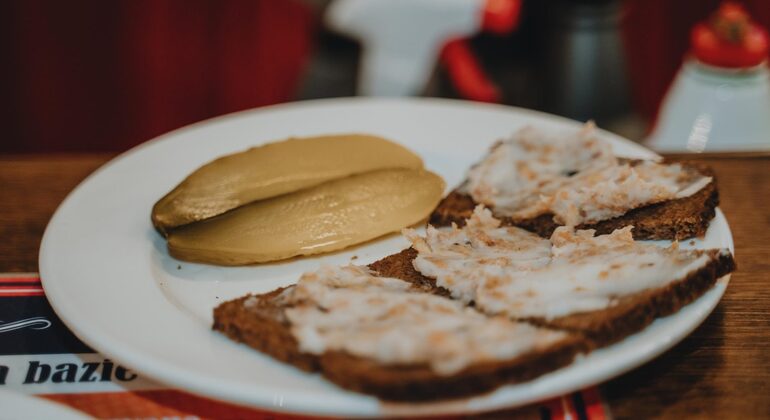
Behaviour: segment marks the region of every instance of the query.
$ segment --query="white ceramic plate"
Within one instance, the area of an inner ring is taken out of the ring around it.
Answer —
[[[526,124],[557,128],[576,127],[578,123],[541,113],[508,107],[434,99],[336,99],[290,104],[237,113],[177,130],[129,151],[98,170],[73,191],[56,212],[45,233],[40,254],[40,272],[47,296],[59,316],[80,338],[108,356],[157,380],[203,395],[272,410],[346,416],[390,416],[402,414],[439,414],[476,412],[519,405],[555,396],[606,380],[650,360],[685,337],[712,311],[726,288],[727,278],[693,304],[617,344],[595,352],[567,367],[524,384],[508,386],[474,398],[430,404],[392,404],[338,388],[317,375],[303,373],[211,331],[211,312],[218,303],[251,292],[265,292],[294,282],[303,271],[315,269],[320,263],[345,264],[357,255],[356,263],[368,263],[408,246],[397,234],[335,254],[243,268],[225,268],[181,262],[168,257],[164,241],[153,229],[149,219],[152,204],[196,168],[218,156],[289,136],[353,132],[378,134],[404,144],[423,157],[427,167],[445,177],[449,189],[461,181],[467,168],[484,154],[491,143]],[[732,248],[731,233],[721,212],[717,212],[705,239],[684,246]],[[634,157],[648,157],[654,154],[629,141],[603,132],[618,154]]]
[[[38,397],[28,396],[23,394],[0,389],[0,420],[34,420],[47,419],[70,420],[85,420],[93,418],[83,413],[75,410],[67,406]]]

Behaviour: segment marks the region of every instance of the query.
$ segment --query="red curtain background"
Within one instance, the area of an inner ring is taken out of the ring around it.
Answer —
[[[104,151],[121,151],[167,131],[206,118],[243,109],[286,101],[293,97],[311,51],[316,23],[311,9],[300,0],[0,0],[0,153]],[[720,0],[624,0],[627,13],[623,28],[635,109],[652,121],[661,99],[688,49],[690,27],[707,16],[718,6]],[[743,2],[756,20],[770,29],[770,0],[747,0]]]
[[[313,25],[313,14],[303,3],[287,0],[237,0],[219,1],[197,0],[8,0],[0,2],[0,91],[2,95],[0,114],[0,153],[37,152],[120,151],[167,131],[209,117],[243,109],[286,101],[293,96],[311,48]]]

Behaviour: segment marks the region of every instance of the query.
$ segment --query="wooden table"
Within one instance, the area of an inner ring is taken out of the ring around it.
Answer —
[[[716,309],[692,335],[657,359],[603,385],[602,390],[611,412],[617,418],[770,418],[770,157],[715,158],[704,159],[717,173],[723,210],[729,222],[734,236],[738,266],[724,297]],[[36,272],[39,244],[47,222],[58,205],[73,187],[112,156],[106,155],[45,155],[41,156],[0,156],[0,192],[3,198],[0,215],[0,272]]]

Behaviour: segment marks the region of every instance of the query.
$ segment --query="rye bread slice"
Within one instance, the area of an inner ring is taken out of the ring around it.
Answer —
[[[213,328],[233,339],[305,371],[322,373],[326,378],[344,388],[375,395],[383,399],[398,401],[423,401],[453,398],[485,392],[505,384],[526,381],[569,364],[577,354],[613,343],[641,330],[656,319],[673,313],[699,297],[713,286],[717,279],[735,270],[735,263],[730,253],[716,254],[707,265],[664,287],[652,289],[622,298],[613,306],[603,310],[571,315],[550,320],[531,318],[522,320],[544,328],[563,330],[571,335],[544,351],[525,354],[510,360],[473,365],[454,375],[448,376],[437,375],[428,365],[383,365],[373,361],[341,352],[328,352],[318,356],[301,352],[299,344],[290,331],[290,324],[284,312],[287,307],[281,298],[282,288],[257,296],[256,304],[244,306],[244,302],[250,295],[226,302],[215,308]],[[382,276],[398,278],[414,284],[420,291],[448,297],[449,291],[435,285],[435,280],[424,276],[414,269],[412,262],[418,252],[409,248],[373,263],[368,267]]]
[[[712,182],[691,196],[636,208],[621,216],[591,224],[581,224],[575,229],[595,229],[597,234],[607,234],[626,226],[634,225],[633,235],[635,239],[681,240],[704,235],[719,203],[719,199],[715,175],[710,168],[690,163],[682,163],[685,167],[695,170],[703,175],[712,177]],[[454,189],[439,204],[430,217],[429,223],[435,226],[448,226],[455,222],[458,226],[463,226],[478,204],[471,196]],[[517,226],[535,233],[547,239],[559,225],[553,219],[553,214],[545,214],[529,219],[517,219],[495,214],[505,225]]]
[[[711,250],[712,258],[708,264],[697,270],[688,274],[685,278],[676,280],[663,287],[648,290],[620,298],[614,305],[606,309],[570,315],[548,320],[540,318],[532,318],[520,319],[540,326],[580,333],[590,339],[593,346],[599,347],[611,344],[641,330],[658,318],[673,314],[702,295],[712,287],[719,278],[735,270],[736,266],[732,254]],[[422,284],[433,284],[433,293],[449,297],[449,291],[435,284],[435,280],[424,276],[413,267],[412,260],[418,255],[416,250],[409,248],[369,265],[371,269],[384,276],[393,277]]]
[[[252,296],[246,296],[220,304],[214,311],[213,329],[223,333],[233,340],[243,343],[275,358],[308,372],[320,372],[330,381],[344,388],[374,395],[386,400],[401,401],[422,401],[446,399],[481,393],[505,384],[526,381],[569,364],[576,355],[590,350],[590,343],[583,335],[571,333],[543,351],[529,352],[508,360],[474,364],[455,374],[447,376],[437,374],[426,364],[396,365],[384,365],[372,360],[337,351],[327,352],[319,356],[302,352],[297,341],[290,331],[291,326],[284,312],[288,307],[280,297],[286,288],[281,288],[266,294],[256,295],[256,304],[244,305],[244,301]],[[428,286],[425,290],[438,290]],[[400,270],[407,277],[406,271]]]

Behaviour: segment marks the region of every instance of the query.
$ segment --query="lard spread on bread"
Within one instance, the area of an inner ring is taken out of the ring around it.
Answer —
[[[313,354],[338,351],[377,361],[385,365],[426,364],[440,375],[451,375],[480,362],[508,360],[533,351],[537,351],[565,338],[567,334],[512,321],[505,317],[490,317],[468,307],[461,302],[415,290],[412,284],[398,279],[377,277],[365,267],[351,266],[324,266],[316,271],[303,274],[296,285],[285,290],[280,298],[288,306],[285,313],[291,324],[291,332],[297,340],[301,351]],[[256,304],[257,298],[253,297],[244,301],[244,305]]]
[[[419,253],[412,263],[417,271],[428,277],[436,279],[436,284],[449,290],[454,298],[466,303],[474,302],[477,309],[491,315],[501,314],[515,318],[535,318],[552,319],[563,316],[608,308],[620,298],[650,289],[658,288],[683,278],[710,262],[713,256],[706,252],[679,250],[677,243],[664,247],[634,241],[631,234],[632,227],[616,230],[612,234],[595,236],[593,230],[576,230],[559,226],[548,241],[517,227],[502,227],[487,209],[478,205],[465,227],[439,230],[429,226],[425,239],[407,228],[404,233]]]
[[[594,223],[620,216],[634,208],[693,195],[713,180],[679,164],[663,164],[652,161],[629,161],[617,158],[612,152],[611,145],[596,136],[594,124],[589,122],[578,132],[566,135],[543,132],[532,127],[525,127],[511,137],[496,144],[486,157],[469,171],[467,182],[459,189],[471,196],[475,202],[492,207],[496,214],[517,219],[529,219],[544,214],[553,214],[557,223],[569,226]]]

